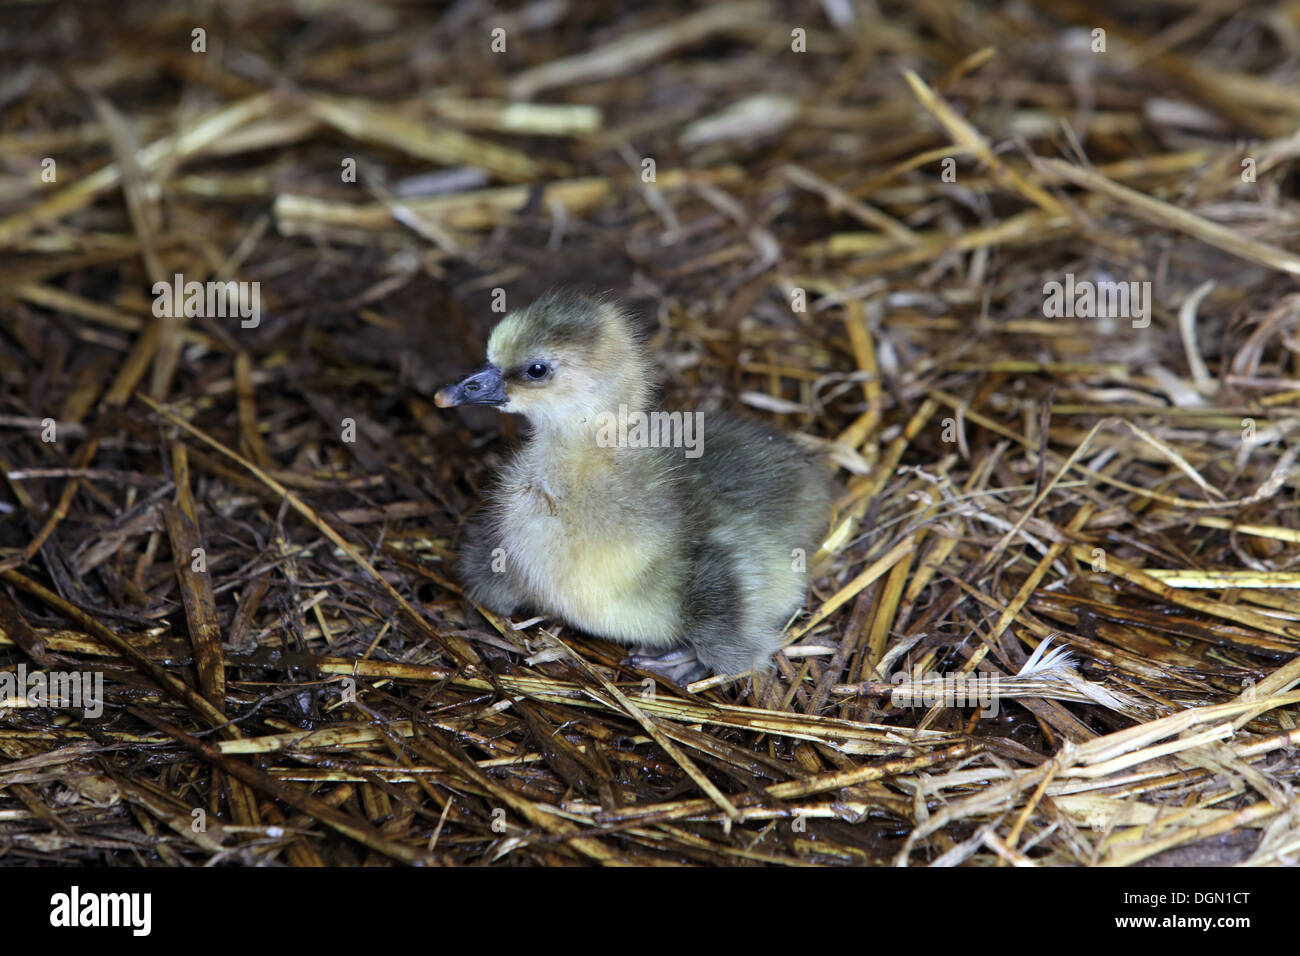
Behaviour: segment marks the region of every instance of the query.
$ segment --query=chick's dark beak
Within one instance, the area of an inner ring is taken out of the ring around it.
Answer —
[[[504,405],[507,400],[504,375],[500,368],[488,363],[457,383],[443,387],[435,393],[434,399],[437,406],[445,408],[466,405]]]

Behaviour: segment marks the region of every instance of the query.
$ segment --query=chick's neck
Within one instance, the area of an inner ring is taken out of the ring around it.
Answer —
[[[634,412],[650,413],[657,408],[652,387],[637,383],[613,389],[583,407],[566,409],[564,413],[553,416],[530,416],[531,435],[527,443],[530,457],[548,471],[573,478],[592,478],[603,472],[628,468],[631,463],[618,442],[617,422]]]

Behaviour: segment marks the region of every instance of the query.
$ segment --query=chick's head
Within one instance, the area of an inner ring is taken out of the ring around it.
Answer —
[[[620,404],[639,410],[647,401],[652,386],[651,371],[641,341],[628,319],[612,302],[570,293],[551,293],[502,319],[491,333],[487,350],[488,364],[458,383],[441,389],[434,400],[441,406],[480,404],[498,406],[502,411],[522,414],[535,424],[559,429],[594,422],[600,413],[617,412]]]

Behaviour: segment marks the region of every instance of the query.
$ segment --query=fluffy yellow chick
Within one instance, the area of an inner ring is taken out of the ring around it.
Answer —
[[[781,643],[782,628],[806,595],[805,568],[827,528],[831,500],[829,471],[780,432],[756,422],[719,413],[667,413],[655,407],[652,365],[626,314],[608,300],[555,292],[502,319],[490,336],[485,367],[437,392],[438,406],[488,405],[526,417],[532,433],[502,471],[492,501],[466,526],[459,569],[470,599],[502,615],[529,612],[553,616],[580,630],[637,648],[629,662],[682,684],[708,674],[766,669]]]

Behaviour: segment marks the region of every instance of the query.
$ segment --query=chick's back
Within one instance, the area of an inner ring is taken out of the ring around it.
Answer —
[[[707,416],[701,457],[676,456],[681,511],[691,517],[685,529],[692,539],[682,556],[687,561],[681,611],[682,633],[696,648],[701,660],[718,673],[765,668],[781,641],[781,631],[788,618],[803,601],[806,585],[805,570],[827,529],[832,496],[829,470],[779,431],[757,422],[720,413]]]
[[[780,431],[756,421],[722,413],[706,415],[705,440],[699,459],[684,459],[696,466],[690,484],[692,492],[701,496],[700,502],[719,524],[753,531],[757,541],[778,541],[789,546],[785,549],[803,548],[810,554],[819,544],[829,518],[831,487],[829,471],[816,457],[804,452],[793,440]]]

